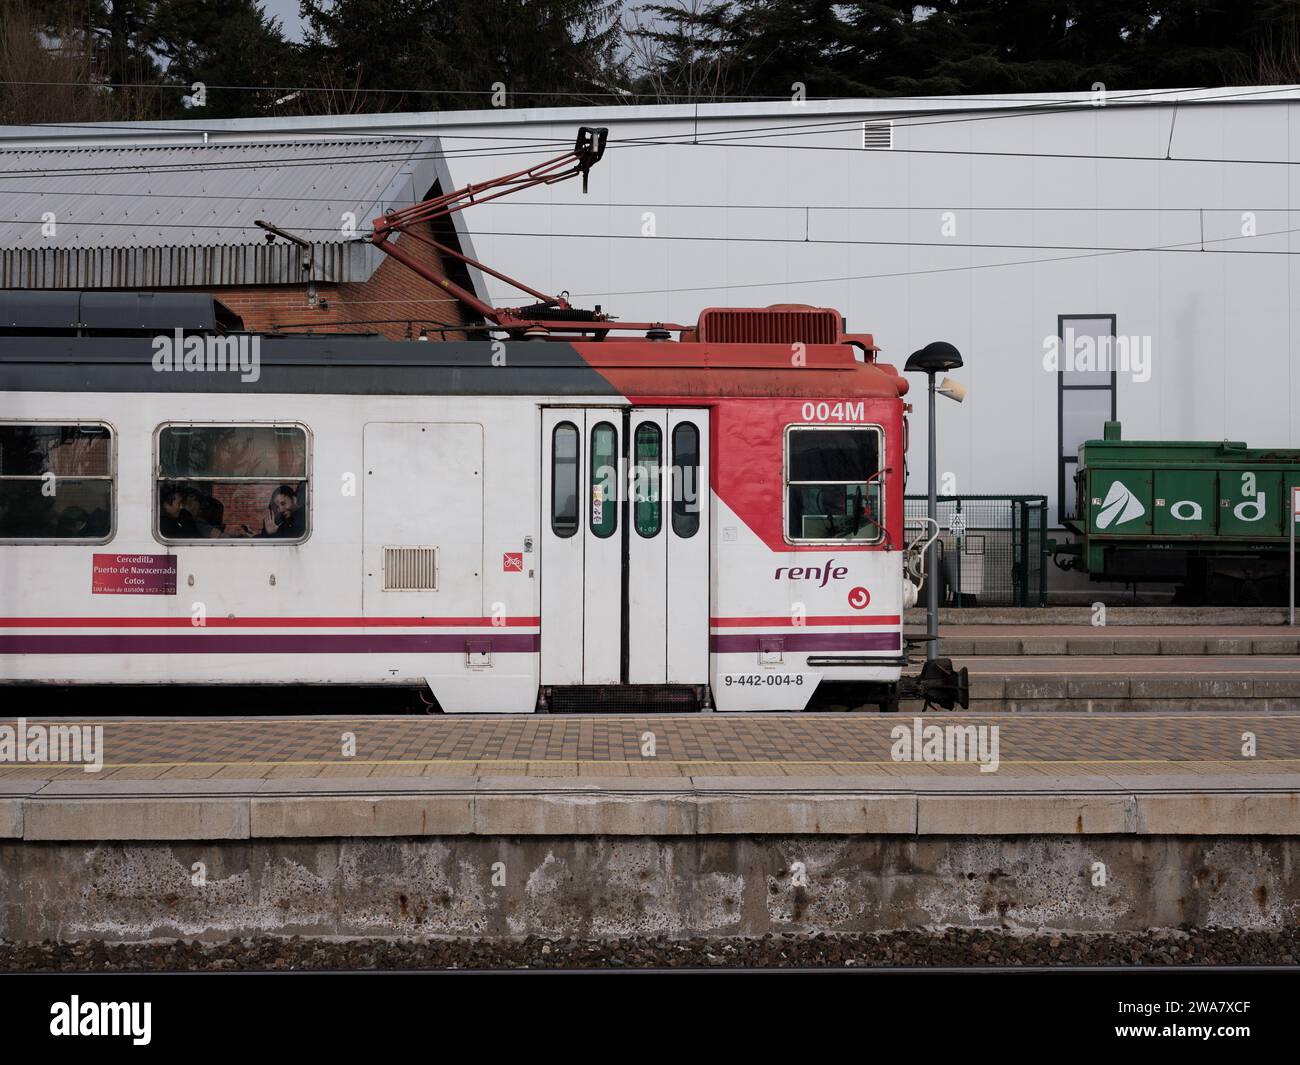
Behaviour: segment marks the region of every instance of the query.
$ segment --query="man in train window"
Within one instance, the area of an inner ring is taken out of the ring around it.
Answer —
[[[170,482],[160,486],[160,502],[159,529],[162,536],[167,539],[194,539],[200,537],[193,515],[184,508],[184,490],[181,485]]]
[[[305,533],[305,515],[299,500],[298,489],[288,484],[282,484],[274,492],[259,536],[290,539],[301,539]]]
[[[58,519],[55,535],[60,538],[95,538],[107,535],[110,525],[109,514],[101,507],[96,507],[90,514],[82,507],[72,505],[64,508]]]
[[[182,491],[182,502],[183,512],[188,512],[192,517],[195,528],[194,537],[202,539],[231,538],[244,538],[254,535],[247,531],[227,531],[222,520],[224,505],[212,496],[205,494],[192,485],[187,485]]]

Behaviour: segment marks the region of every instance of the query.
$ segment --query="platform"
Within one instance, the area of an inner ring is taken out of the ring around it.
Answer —
[[[1300,916],[1300,713],[1218,714],[876,714],[128,719],[101,719],[105,763],[98,774],[67,766],[8,765],[0,769],[0,939],[148,941],[175,936],[219,940],[241,935],[517,937],[720,936],[889,930],[919,926],[1131,931],[1154,927],[1286,928]],[[996,734],[997,763],[896,761],[893,748],[918,727],[982,729],[988,754]],[[1242,754],[1246,733],[1256,754]]]
[[[962,623],[951,610],[940,630],[940,653],[971,673],[970,709],[981,712],[1066,711],[1089,712],[1167,712],[1300,711],[1300,629],[1260,622],[1264,611],[1187,610],[1162,612],[1177,617],[1152,625],[1152,611],[1136,608],[1111,608],[1106,626],[1086,624],[1086,611],[1066,609],[1047,610],[1035,621],[1024,611],[969,611],[979,624]],[[909,637],[924,633],[914,622],[906,630]]]
[[[1300,652],[1300,630],[1276,625],[1133,624],[1105,626],[1082,624],[1004,624],[943,624],[940,630],[944,654],[952,656],[989,655],[1062,656],[1067,655],[1104,656],[1294,656]],[[908,635],[925,632],[923,628],[908,626]]]
[[[1022,715],[932,714],[925,717],[856,714],[467,717],[374,717],[28,720],[27,725],[102,726],[102,766],[0,765],[0,835],[31,840],[247,838],[251,835],[405,834],[418,811],[420,834],[479,834],[501,830],[480,820],[502,795],[536,797],[536,803],[506,803],[538,831],[576,831],[570,799],[582,795],[587,832],[704,833],[716,830],[705,814],[725,795],[735,830],[922,834],[947,831],[1114,832],[1168,831],[1177,827],[1155,807],[1189,816],[1180,830],[1195,834],[1235,831],[1248,808],[1252,832],[1300,834],[1300,714],[1222,714]],[[960,728],[971,749],[947,752],[965,761],[925,761],[925,728]],[[564,809],[551,827],[541,808]],[[1252,736],[1254,756],[1242,754],[1245,734]]]

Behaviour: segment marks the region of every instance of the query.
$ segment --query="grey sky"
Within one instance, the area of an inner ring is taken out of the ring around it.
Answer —
[[[299,15],[299,0],[259,0],[261,6],[265,13],[279,20],[287,37],[292,40],[302,41],[303,35],[302,24]]]
[[[303,40],[303,25],[299,13],[299,0],[257,0],[265,13],[279,20],[287,37],[292,40],[299,41]],[[625,9],[631,9],[637,5],[628,4]]]

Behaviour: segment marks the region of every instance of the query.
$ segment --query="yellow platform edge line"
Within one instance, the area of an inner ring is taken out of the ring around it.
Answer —
[[[423,766],[444,765],[532,765],[565,764],[592,766],[665,765],[674,766],[835,766],[979,765],[974,759],[962,762],[828,759],[820,760],[749,759],[745,760],[696,759],[596,760],[571,758],[515,759],[485,758],[435,759],[368,760],[364,759],[326,760],[169,761],[163,762],[103,763],[102,769],[139,769],[265,767]],[[1067,765],[1105,766],[1110,765],[1156,765],[1185,766],[1238,761],[1221,758],[1191,759],[1069,759],[1039,760],[1002,758],[998,764],[1036,766]],[[0,762],[0,769],[21,768],[82,769],[86,763],[54,763]],[[1300,757],[1273,759],[1240,759],[1243,764],[1300,764]]]

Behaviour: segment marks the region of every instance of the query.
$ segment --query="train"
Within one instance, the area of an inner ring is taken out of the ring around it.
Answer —
[[[896,709],[901,697],[965,706],[966,674],[941,658],[911,674],[902,618],[922,579],[925,538],[904,536],[908,384],[865,334],[848,334],[837,310],[800,305],[708,309],[674,341],[660,328],[635,337],[392,340],[368,334],[254,334],[212,294],[66,291],[0,293],[0,683],[84,690],[124,686],[404,686],[442,713],[519,713],[595,709],[797,711],[826,703]]]
[[[1078,518],[1064,523],[1075,536],[1073,543],[1056,545],[1055,560],[1059,567],[1087,572],[1093,581],[1173,585],[1176,604],[1284,605],[1288,602],[1289,539],[1293,492],[1300,487],[1300,449],[1250,448],[1242,441],[1124,440],[1120,422],[1106,422],[1102,438],[1081,443],[1075,477]]]

